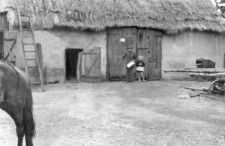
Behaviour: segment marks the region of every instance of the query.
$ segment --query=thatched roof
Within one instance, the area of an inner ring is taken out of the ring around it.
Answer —
[[[37,2],[38,0],[35,1],[40,5],[38,9],[39,13],[36,17],[36,22],[37,26],[42,26],[42,28],[65,27],[73,28],[78,29],[84,29],[103,30],[109,27],[130,27],[134,26],[136,27],[157,29],[165,31],[168,33],[176,33],[180,31],[188,30],[209,31],[220,32],[225,32],[225,25],[217,12],[216,8],[215,8],[210,0],[45,0],[45,5]],[[39,1],[43,3],[43,0]],[[40,16],[40,12],[42,13]]]

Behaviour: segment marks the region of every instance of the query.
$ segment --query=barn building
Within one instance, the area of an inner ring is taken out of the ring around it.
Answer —
[[[196,68],[196,59],[203,58],[213,60],[217,68],[224,68],[225,40],[225,26],[216,9],[210,0],[127,0],[73,0],[65,2],[62,0],[55,1],[49,0],[47,4],[43,5],[42,1],[35,0],[37,8],[33,14],[33,21],[36,29],[35,33],[36,41],[42,45],[42,60],[44,77],[53,82],[55,81],[64,82],[68,80],[75,79],[86,81],[92,80],[96,81],[113,80],[123,80],[126,74],[125,65],[121,58],[128,47],[132,47],[135,52],[144,56],[146,64],[145,75],[148,80],[158,80],[164,78],[177,78],[177,75],[163,73],[165,69]],[[16,65],[20,68],[24,68],[23,57],[20,41],[16,42]],[[17,18],[15,18],[12,25],[17,26]],[[19,40],[19,34],[16,39]]]

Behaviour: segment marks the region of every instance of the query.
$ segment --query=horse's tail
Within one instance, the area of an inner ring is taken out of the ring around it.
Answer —
[[[23,122],[25,133],[25,135],[30,137],[32,138],[34,137],[36,132],[35,129],[35,122],[33,116],[33,99],[31,91],[28,92],[30,92],[28,97],[26,98],[25,105],[23,111]]]

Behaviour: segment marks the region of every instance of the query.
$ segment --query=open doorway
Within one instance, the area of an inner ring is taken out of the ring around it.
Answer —
[[[77,80],[79,76],[79,53],[83,51],[83,49],[68,48],[67,50],[66,48],[66,79],[67,81],[72,80]]]

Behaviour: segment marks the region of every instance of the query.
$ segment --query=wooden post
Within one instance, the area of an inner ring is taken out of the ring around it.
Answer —
[[[225,52],[224,55],[224,59],[223,62],[224,60],[223,66],[225,69]]]
[[[78,55],[77,69],[77,81],[80,82],[81,76],[80,78],[81,74],[81,66],[80,68],[81,64],[81,52],[79,52]]]
[[[42,54],[42,47],[40,43],[36,43],[36,47],[37,55],[40,65],[40,67],[42,75],[38,75],[41,77],[42,77],[42,80],[43,82],[43,78],[42,74],[43,76],[43,64],[42,57],[43,59]]]
[[[83,56],[84,56],[82,51],[80,54],[80,81],[83,82],[83,65],[84,67],[83,63],[84,65]]]
[[[49,84],[48,79],[48,67],[46,65],[45,70],[45,74],[46,80],[46,84]]]
[[[0,32],[0,60],[3,60],[4,58],[4,32]]]
[[[39,60],[42,73],[43,72],[43,68],[42,55],[42,47],[40,43],[37,43],[36,45],[37,53]]]

